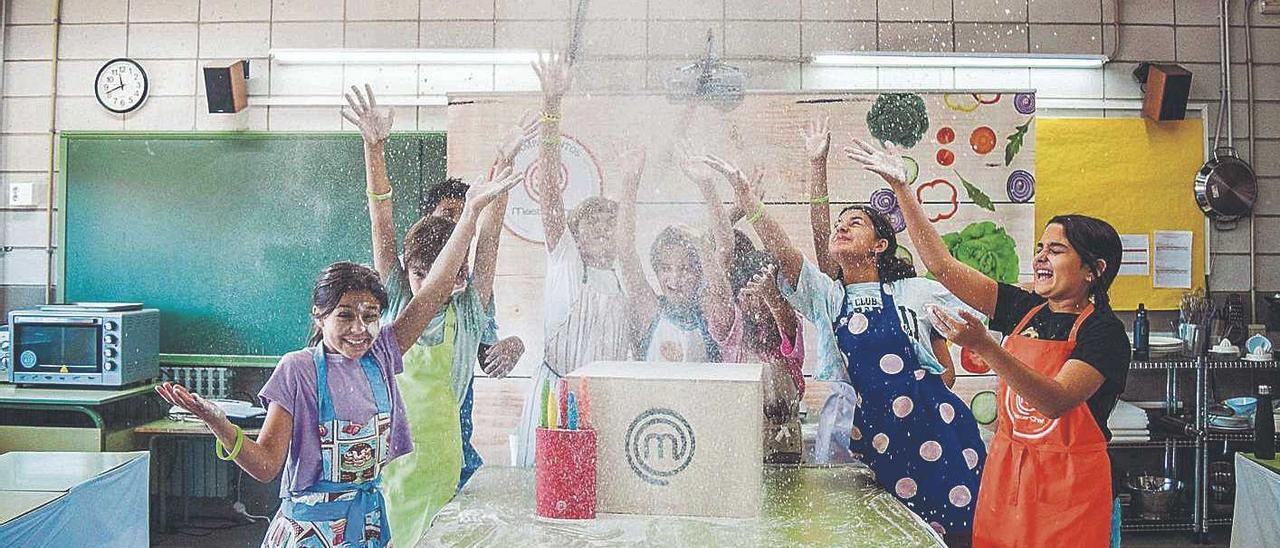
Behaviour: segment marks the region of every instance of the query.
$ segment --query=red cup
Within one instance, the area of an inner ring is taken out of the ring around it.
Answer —
[[[594,519],[596,504],[596,436],[594,430],[573,430],[538,428],[536,432],[535,463],[536,514],[541,517],[557,519]]]

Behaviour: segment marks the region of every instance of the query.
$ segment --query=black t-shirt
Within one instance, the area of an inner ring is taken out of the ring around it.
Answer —
[[[1087,399],[1087,406],[1105,437],[1110,441],[1111,433],[1105,426],[1118,398],[1124,390],[1131,359],[1130,343],[1123,323],[1113,312],[1096,310],[1083,322],[1076,336],[1077,344],[1069,357],[1090,365],[1106,379],[1100,388]],[[1015,286],[1001,283],[999,287],[994,315],[990,320],[990,329],[1009,335],[1032,309],[1046,301],[1043,297]],[[1069,313],[1055,313],[1044,307],[1031,319],[1023,334],[1046,340],[1067,340],[1078,315]]]

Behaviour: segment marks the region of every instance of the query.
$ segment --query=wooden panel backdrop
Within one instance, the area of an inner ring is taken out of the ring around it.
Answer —
[[[813,256],[808,217],[808,196],[802,129],[809,119],[829,115],[833,139],[829,173],[832,215],[848,204],[870,202],[873,193],[887,187],[879,177],[855,167],[841,152],[855,137],[875,142],[867,118],[880,93],[770,94],[749,94],[738,108],[726,113],[711,107],[676,104],[659,94],[600,94],[565,98],[562,126],[571,189],[566,191],[568,206],[599,189],[608,197],[619,196],[618,157],[631,148],[645,148],[647,159],[640,196],[638,245],[644,258],[655,233],[672,222],[706,227],[699,192],[675,169],[676,144],[687,139],[694,154],[719,154],[747,170],[758,165],[766,170],[766,203],[809,257]],[[945,218],[935,223],[942,234],[958,232],[975,223],[992,221],[1013,239],[1003,244],[1004,252],[1015,252],[1021,277],[1027,277],[1036,234],[1034,223],[1034,96],[1029,92],[917,93],[927,115],[927,129],[904,132],[919,140],[904,152],[918,163],[920,172],[916,187],[928,211]],[[513,375],[528,376],[542,359],[542,293],[546,254],[537,231],[536,202],[523,187],[516,187],[508,211],[505,231],[495,292],[502,335],[519,334],[529,349]],[[497,140],[524,112],[541,106],[536,94],[451,95],[448,113],[448,170],[452,176],[476,177],[490,165]],[[477,418],[478,446],[491,462],[507,462],[506,438],[491,430],[510,431],[520,411],[514,389],[528,381],[499,383],[486,380],[477,384]],[[538,143],[532,142],[517,156],[517,169],[532,170]],[[890,127],[911,126],[908,115],[899,114]],[[1010,178],[1016,171],[1024,187],[1011,191]],[[732,198],[727,184],[720,182],[720,195],[727,202]],[[883,100],[897,104],[916,102],[899,96]],[[992,247],[997,238],[987,238],[976,246]],[[899,241],[911,248],[905,232]],[[809,340],[809,356],[817,356]],[[504,394],[482,394],[494,389]]]

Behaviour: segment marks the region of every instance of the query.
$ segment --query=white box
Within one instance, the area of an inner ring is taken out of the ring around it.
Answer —
[[[623,362],[597,362],[571,373],[570,377],[586,377],[590,423],[597,432],[597,511],[607,513],[647,514],[746,518],[759,516],[763,490],[762,391],[763,366],[756,364],[710,364]]]

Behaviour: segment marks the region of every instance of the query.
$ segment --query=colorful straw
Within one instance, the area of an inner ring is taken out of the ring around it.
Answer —
[[[548,392],[545,397],[544,402],[544,407],[548,418],[547,427],[553,429],[558,428],[558,415],[556,399],[550,392],[550,386],[548,382]]]
[[[540,418],[539,425],[544,428],[550,428],[549,421],[548,408],[544,403],[549,399],[550,385],[549,380],[544,380],[541,390],[541,401],[544,404],[540,406],[539,413]]]
[[[570,392],[567,398],[567,428],[570,430],[578,430],[579,426],[579,413],[578,404],[574,393]]]

